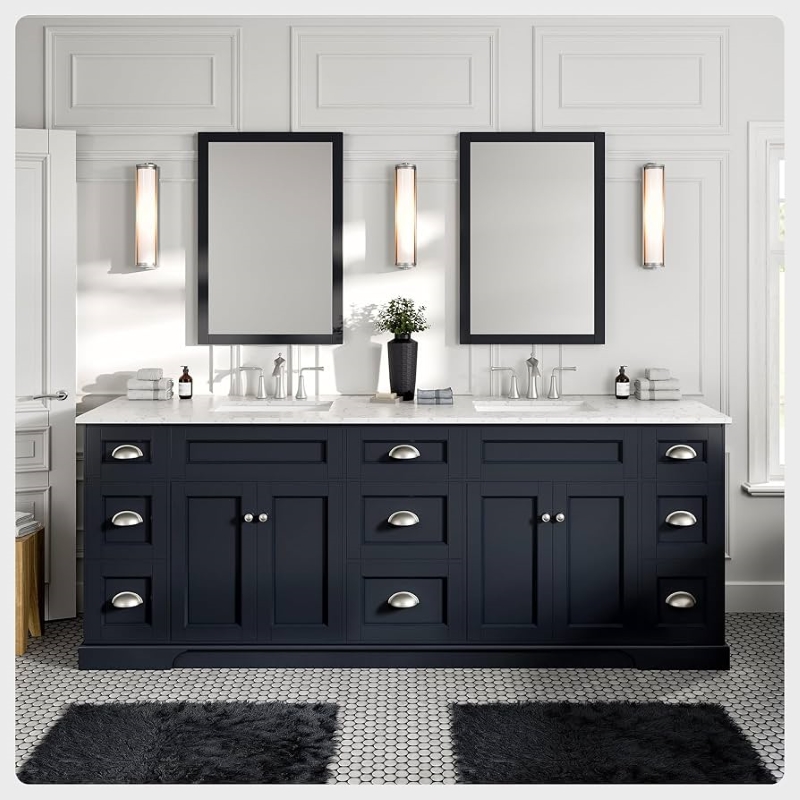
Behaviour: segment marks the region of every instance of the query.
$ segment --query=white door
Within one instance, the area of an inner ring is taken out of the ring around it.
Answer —
[[[76,366],[75,357],[76,325],[76,206],[75,133],[71,131],[16,130],[16,312],[15,316],[16,446],[16,509],[32,511],[46,527],[45,571],[47,619],[76,616],[76,450],[75,415]]]

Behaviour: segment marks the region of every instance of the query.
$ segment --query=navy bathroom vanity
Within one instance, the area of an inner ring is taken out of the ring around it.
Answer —
[[[531,412],[518,400],[520,412],[478,413],[470,398],[457,398],[454,407],[377,406],[362,398],[337,398],[328,412],[290,411],[254,400],[228,412],[220,399],[199,396],[191,402],[138,403],[120,399],[85,413],[85,484],[84,641],[79,650],[80,668],[155,668],[217,666],[380,667],[556,666],[725,669],[730,663],[724,636],[724,425],[731,419],[695,401],[662,404],[591,397],[586,413]]]

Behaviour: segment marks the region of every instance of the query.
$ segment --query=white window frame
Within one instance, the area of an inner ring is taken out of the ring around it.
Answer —
[[[778,416],[779,377],[778,286],[777,264],[783,257],[783,243],[779,242],[777,234],[777,186],[778,162],[784,152],[784,123],[755,121],[748,125],[748,304],[748,480],[742,486],[752,496],[784,496],[784,471],[779,463]]]

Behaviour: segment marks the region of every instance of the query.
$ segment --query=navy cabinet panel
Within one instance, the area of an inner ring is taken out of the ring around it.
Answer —
[[[347,592],[348,614],[348,640],[368,642],[422,643],[431,642],[455,642],[464,640],[463,581],[461,562],[439,561],[367,560],[348,564]],[[412,593],[419,602],[411,607],[394,607],[388,602],[392,595],[403,592]]]
[[[366,426],[349,428],[347,432],[347,467],[348,477],[380,481],[440,481],[464,476],[464,430],[456,427],[398,425],[394,426]],[[412,454],[412,458],[400,458],[392,456],[393,450],[395,456]]]
[[[697,483],[645,482],[642,486],[642,503],[641,534],[643,558],[705,558],[722,559],[724,555],[724,485],[720,483]]]
[[[302,426],[181,426],[173,428],[172,461],[172,474],[190,480],[245,480],[256,481],[279,480],[319,481],[341,477],[343,460],[342,429],[308,425]]]
[[[470,474],[491,481],[548,480],[612,480],[635,479],[638,471],[637,437],[635,430],[617,426],[487,426],[471,429],[469,446]]]
[[[566,483],[553,486],[553,503],[554,637],[563,642],[579,641],[591,643],[629,639],[636,634],[638,625],[638,608],[637,485],[633,483]],[[563,522],[557,522],[556,514],[564,514]]]
[[[120,644],[129,643],[164,642],[168,637],[167,617],[169,604],[167,593],[166,564],[162,561],[136,560],[115,561],[109,560],[87,559],[84,564],[84,635],[87,643],[111,643]],[[141,600],[141,604],[117,608],[112,602],[115,596],[126,592],[136,594]]]
[[[721,561],[717,564],[696,559],[668,559],[653,561],[644,561],[641,568],[643,595],[642,608],[644,629],[647,639],[670,644],[724,644],[724,567]]]
[[[311,484],[263,484],[258,488],[258,510],[270,518],[258,527],[259,639],[275,642],[297,642],[334,641],[344,638],[343,611],[344,581],[343,577],[344,547],[342,522],[343,508],[341,483]]]
[[[347,528],[348,558],[462,558],[463,504],[463,488],[460,484],[438,483],[365,483],[353,482],[348,485]],[[414,524],[392,524],[409,521]]]
[[[108,426],[88,426],[85,441],[85,474],[87,479],[129,482],[142,481],[165,477],[168,469],[170,444],[168,427],[139,425],[127,426],[112,425]]]
[[[257,538],[262,526],[257,520],[259,512],[255,488],[252,484],[230,483],[190,483],[174,482],[172,486],[172,538],[171,561],[172,599],[172,638],[176,640],[220,642],[254,640],[256,636]],[[248,523],[244,518],[246,514],[254,514],[254,520]]]
[[[167,487],[162,483],[97,483],[87,482],[85,489],[84,518],[84,541],[85,557],[109,559],[126,558],[141,559],[145,558],[164,559],[166,554],[168,523],[167,500]]]
[[[648,427],[642,430],[642,477],[646,479],[656,478],[660,481],[720,481],[724,473],[724,426],[698,426],[674,426]],[[688,455],[692,457],[676,458]]]
[[[468,488],[467,525],[467,581],[468,626],[469,640],[503,642],[534,642],[547,639],[551,635],[553,590],[552,575],[553,525],[541,520],[542,514],[552,512],[552,492],[550,486],[533,483],[506,483],[497,484],[470,484]]]

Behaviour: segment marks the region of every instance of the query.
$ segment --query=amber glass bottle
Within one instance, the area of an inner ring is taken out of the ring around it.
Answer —
[[[188,371],[188,366],[182,366],[183,373],[178,380],[178,395],[180,399],[191,399],[193,392],[193,380]]]
[[[630,380],[625,373],[626,366],[621,366],[618,374],[615,379],[615,397],[618,399],[629,399],[631,391]]]

